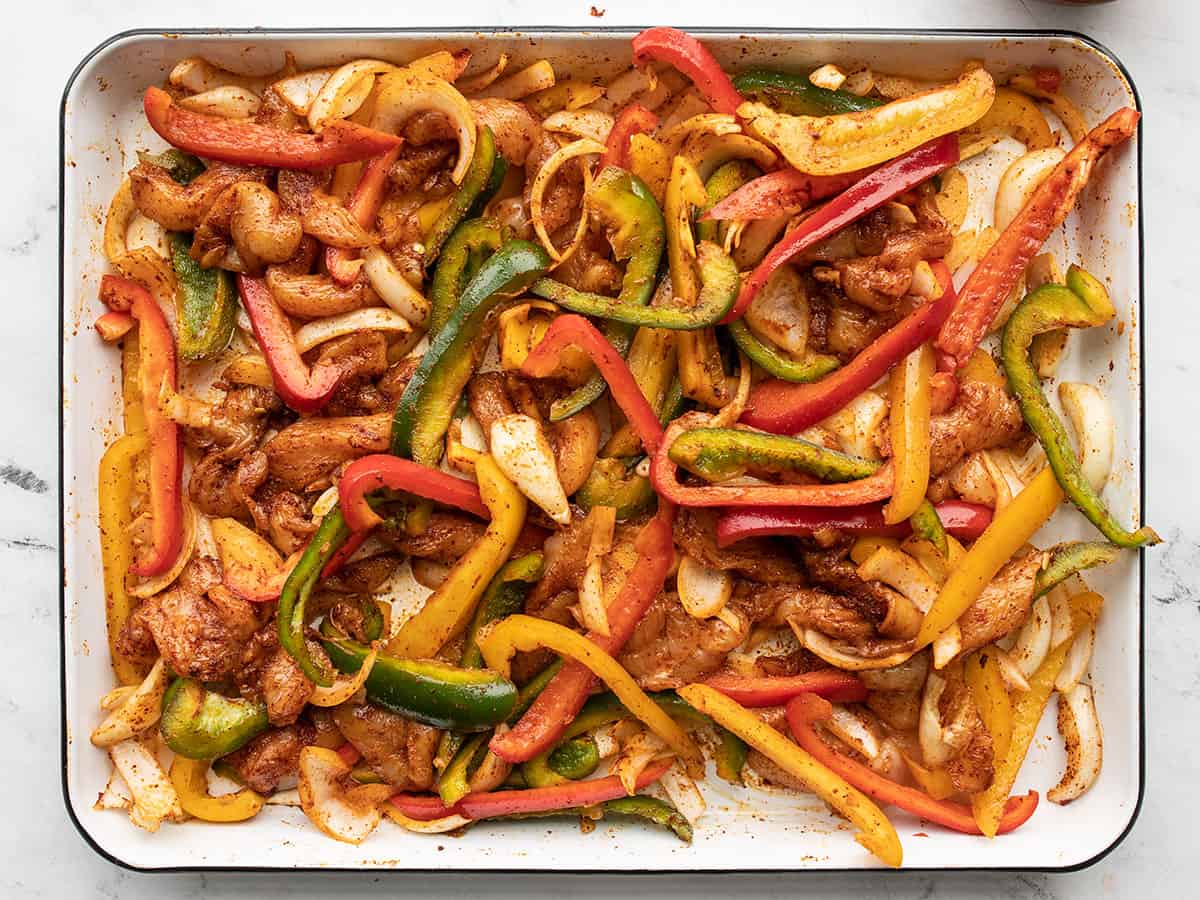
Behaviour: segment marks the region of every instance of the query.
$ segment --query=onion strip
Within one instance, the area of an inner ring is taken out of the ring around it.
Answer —
[[[304,353],[323,343],[339,337],[363,331],[383,331],[407,333],[413,330],[408,320],[392,309],[379,307],[369,307],[309,322],[295,332],[295,339],[298,350]]]
[[[384,61],[371,59],[360,59],[346,63],[331,74],[324,82],[313,99],[307,113],[308,124],[314,132],[318,132],[330,121],[347,118],[352,115],[362,106],[374,85],[374,76],[394,71],[396,67]]]
[[[556,264],[560,264],[570,257],[580,245],[586,234],[588,223],[587,204],[583,205],[575,234],[566,250],[561,252],[554,246],[546,230],[543,209],[543,196],[551,180],[564,163],[572,159],[593,155],[603,155],[607,148],[599,142],[584,138],[560,148],[548,157],[537,173],[530,187],[529,196],[530,217],[539,240]],[[584,196],[586,196],[591,177],[590,169],[585,161],[581,165],[585,183]]]

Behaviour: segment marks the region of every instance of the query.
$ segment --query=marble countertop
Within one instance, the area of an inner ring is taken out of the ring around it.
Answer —
[[[1193,877],[1184,863],[1195,847],[1194,827],[1184,816],[1200,803],[1200,785],[1188,746],[1200,738],[1200,527],[1190,510],[1200,492],[1200,477],[1186,458],[1189,433],[1200,438],[1194,413],[1173,421],[1173,413],[1195,408],[1195,337],[1200,334],[1200,311],[1188,287],[1196,240],[1191,222],[1200,193],[1191,172],[1200,126],[1194,112],[1200,90],[1189,56],[1200,27],[1200,5],[1169,0],[1125,0],[1089,8],[1052,5],[1038,0],[868,0],[788,4],[741,0],[733,7],[710,0],[664,0],[653,7],[626,1],[464,0],[440,10],[369,0],[338,4],[336,12],[273,0],[249,5],[217,2],[189,11],[146,0],[102,4],[77,0],[45,0],[13,4],[0,46],[0,107],[9,126],[0,147],[0,171],[9,172],[6,214],[0,218],[0,264],[8,291],[3,334],[10,338],[0,364],[11,421],[0,435],[0,625],[8,637],[7,684],[0,699],[0,793],[0,897],[234,897],[270,894],[355,897],[414,892],[432,898],[484,891],[499,899],[550,891],[579,898],[613,892],[694,897],[731,891],[731,877],[581,877],[565,882],[523,878],[364,876],[255,876],[137,875],[118,869],[92,853],[67,819],[60,796],[56,438],[58,398],[55,371],[59,96],[67,76],[82,56],[112,33],[139,26],[222,26],[617,25],[628,24],[1018,28],[1055,27],[1086,32],[1112,49],[1130,69],[1144,100],[1148,425],[1150,487],[1146,517],[1169,542],[1151,554],[1148,608],[1148,787],[1140,819],[1125,843],[1099,864],[1075,875],[1006,874],[738,877],[736,891],[762,896],[1063,898],[1132,895],[1187,896]]]

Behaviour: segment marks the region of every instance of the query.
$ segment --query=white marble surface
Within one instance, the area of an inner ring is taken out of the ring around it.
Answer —
[[[673,896],[740,894],[840,897],[999,897],[1194,896],[1195,824],[1188,812],[1200,803],[1192,746],[1199,740],[1200,531],[1190,510],[1200,490],[1189,439],[1195,436],[1195,337],[1200,334],[1200,312],[1192,291],[1198,190],[1192,172],[1200,128],[1195,112],[1199,91],[1192,55],[1200,32],[1200,5],[1180,0],[1124,0],[1088,9],[1057,6],[1033,0],[837,0],[829,3],[695,0],[648,5],[620,0],[596,0],[605,15],[593,19],[587,0],[465,0],[441,6],[367,0],[333,4],[208,2],[193,9],[152,0],[112,3],[12,0],[0,48],[0,111],[8,125],[0,142],[0,171],[7,172],[5,214],[0,217],[0,264],[7,293],[0,373],[10,420],[0,432],[0,626],[7,645],[6,681],[0,699],[0,897],[232,897],[279,894],[351,897],[406,893],[437,897],[483,892],[505,898],[537,893],[589,897],[616,892]],[[1140,820],[1123,845],[1091,870],[1071,875],[900,875],[737,878],[519,878],[135,875],[116,868],[94,855],[71,827],[60,800],[59,756],[56,387],[57,148],[59,96],[67,75],[84,54],[110,34],[136,26],[192,26],[633,25],[700,25],[1059,27],[1085,32],[1105,43],[1127,64],[1140,90],[1144,106],[1148,350],[1150,489],[1147,517],[1170,542],[1151,554],[1148,618],[1148,789]]]

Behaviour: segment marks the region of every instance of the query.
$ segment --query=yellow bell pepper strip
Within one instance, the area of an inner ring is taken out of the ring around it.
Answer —
[[[1029,353],[1033,336],[1060,327],[1094,327],[1109,321],[1116,312],[1103,286],[1092,276],[1074,265],[1067,273],[1067,285],[1046,284],[1027,295],[1013,312],[1005,327],[1002,342],[1002,361],[1010,386],[1018,401],[1023,417],[1045,450],[1050,468],[1066,495],[1111,543],[1124,548],[1137,548],[1158,543],[1161,538],[1147,525],[1131,533],[1119,525],[1085,475],[1063,423],[1047,401]]]
[[[890,416],[889,425],[895,470],[895,487],[891,498],[884,508],[885,524],[896,524],[913,516],[925,500],[930,474],[930,434],[931,400],[930,380],[935,373],[936,363],[932,347],[927,342],[910,353],[892,370],[889,382]]]
[[[127,334],[121,346],[122,366],[122,383],[123,419],[126,434],[131,435],[146,431],[146,420],[142,402],[140,378],[139,347],[140,340],[137,328]]]
[[[1052,471],[1048,468],[1037,475],[1011,502],[995,515],[991,523],[969,550],[959,565],[954,568],[935,601],[926,614],[916,640],[917,648],[926,646],[955,622],[977,598],[994,576],[1052,515],[1065,497]]]
[[[1034,594],[1035,598],[1045,594],[1071,576],[1086,569],[1108,564],[1116,559],[1120,552],[1120,548],[1108,542],[1070,542],[1054,548],[1049,562],[1038,572],[1035,582]]]
[[[813,758],[809,753],[790,741],[757,715],[714,689],[702,684],[690,684],[679,689],[678,693],[690,704],[766,756],[790,774],[802,781],[838,813],[848,819],[859,830],[854,839],[890,867],[898,867],[902,864],[903,851],[894,827],[878,807],[865,795]]]
[[[676,156],[673,161],[666,197],[664,214],[667,234],[667,250],[672,288],[677,302],[689,307],[694,303],[699,291],[699,281],[695,270],[696,250],[692,229],[693,208],[703,207],[708,201],[708,194],[698,173],[686,157]]]
[[[235,793],[214,797],[208,794],[206,774],[210,764],[208,760],[193,760],[177,755],[171,765],[169,776],[185,813],[201,820],[212,822],[240,822],[252,818],[260,812],[264,805],[264,798],[248,788],[243,788]]]
[[[892,160],[928,142],[971,125],[987,113],[994,100],[995,86],[991,75],[981,67],[968,70],[953,84],[912,95],[873,109],[825,117],[795,116],[777,112],[762,103],[743,103],[737,112],[746,122],[747,131],[777,148],[794,168],[811,175],[836,175],[860,170]]]
[[[704,765],[702,754],[683,729],[657,704],[638,687],[631,675],[607,652],[584,636],[556,623],[526,615],[516,615],[499,622],[480,642],[480,648],[489,667],[505,676],[509,674],[511,659],[519,650],[529,651],[544,647],[584,665],[613,691],[624,706],[675,752],[693,777],[702,777]]]
[[[144,406],[150,457],[150,478],[149,501],[151,524],[151,548],[145,559],[130,567],[130,574],[146,577],[163,574],[175,564],[183,546],[182,444],[179,426],[163,414],[156,402]],[[101,281],[100,298],[110,309],[131,312],[139,324],[139,378],[142,398],[158,398],[164,385],[172,391],[177,390],[176,354],[175,342],[162,310],[146,288],[131,279],[106,274]]]
[[[1005,759],[1011,744],[1013,728],[1013,718],[1012,703],[994,647],[987,646],[969,655],[964,663],[964,675],[973,700],[992,740],[994,760]]]
[[[524,524],[527,506],[526,499],[505,476],[490,455],[481,455],[475,466],[481,497],[491,516],[486,532],[455,565],[446,579],[428,599],[420,612],[402,626],[400,630],[387,644],[387,653],[403,658],[432,658],[445,644],[464,630],[488,584],[506,562],[517,542]]]
[[[114,442],[106,451],[100,461],[98,478],[100,539],[106,600],[106,620],[111,663],[118,682],[124,685],[140,684],[149,670],[150,660],[132,658],[119,649],[118,637],[136,604],[126,590],[125,576],[132,562],[132,546],[129,539],[129,529],[133,518],[130,504],[134,493],[134,468],[137,458],[147,447],[147,439],[144,433],[126,435]]]
[[[1067,640],[1051,650],[1029,680],[1030,689],[1013,697],[1011,737],[1006,755],[996,754],[994,775],[991,785],[973,798],[973,807],[976,821],[984,834],[991,837],[998,833],[1005,802],[1015,783],[1054,688],[1054,684],[1073,642]],[[1069,600],[1075,632],[1079,633],[1097,619],[1104,599],[1092,592],[1084,592],[1073,597]]]

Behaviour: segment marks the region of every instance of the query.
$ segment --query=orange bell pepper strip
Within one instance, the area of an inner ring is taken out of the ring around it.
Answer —
[[[975,268],[960,293],[954,309],[941,327],[936,345],[956,367],[964,365],[988,331],[999,310],[1023,276],[1026,269],[1051,232],[1060,225],[1071,211],[1097,163],[1110,150],[1135,134],[1140,114],[1132,108],[1122,108],[1086,135],[1039,185],[1026,204]]]
[[[320,169],[371,158],[402,144],[400,137],[347,121],[337,120],[328,123],[319,134],[287,131],[279,128],[250,121],[234,120],[191,111],[176,106],[167,92],[151,86],[144,95],[144,112],[151,127],[165,140],[174,146],[203,158],[241,165],[252,165],[291,169]]]
[[[365,167],[359,182],[346,204],[354,219],[364,228],[370,229],[374,226],[388,183],[387,174],[399,155],[399,145],[370,160]],[[333,280],[343,286],[352,284],[357,278],[364,263],[355,250],[327,246],[325,250],[325,261],[326,269]]]
[[[894,782],[856,761],[840,753],[825,743],[813,727],[814,722],[827,720],[832,714],[832,707],[828,701],[814,694],[800,694],[788,703],[786,713],[790,730],[798,743],[821,764],[879,802],[897,806],[924,819],[966,834],[983,834],[973,818],[972,809],[964,804],[935,799],[922,791]],[[1039,802],[1038,792],[1030,791],[1026,796],[1008,798],[1003,805],[997,833],[1007,833],[1021,826],[1032,816]]]
[[[149,291],[137,282],[120,276],[104,275],[101,282],[101,299],[110,309],[132,313],[139,325],[139,374],[142,398],[151,401],[143,404],[150,455],[150,491],[151,543],[149,555],[129,568],[131,574],[144,577],[162,574],[175,563],[183,544],[182,470],[183,458],[179,426],[164,415],[155,401],[165,384],[171,391],[177,390],[176,354],[174,340],[164,315]]]
[[[923,344],[905,357],[892,371],[889,384],[890,414],[889,426],[895,471],[895,482],[891,499],[884,507],[884,522],[893,525],[909,519],[924,501],[929,482],[930,462],[931,379],[935,372],[936,363],[933,351],[929,344]]]

